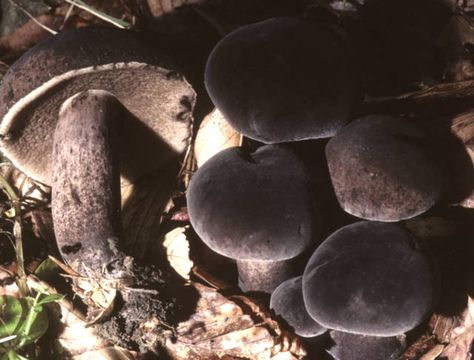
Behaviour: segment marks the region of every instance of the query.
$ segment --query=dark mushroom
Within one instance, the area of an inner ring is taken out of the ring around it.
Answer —
[[[303,275],[303,296],[307,311],[316,321],[327,328],[350,333],[373,336],[396,336],[412,329],[423,321],[434,306],[436,290],[436,279],[430,262],[407,231],[395,224],[372,222],[359,222],[344,227],[335,232],[318,247],[308,262]]]
[[[289,279],[281,283],[272,293],[270,301],[270,308],[274,311],[277,316],[281,316],[294,330],[295,334],[305,338],[312,338],[320,335],[326,332],[328,330],[316,322],[307,312],[304,304],[302,290],[302,276],[300,276],[295,278]]]
[[[213,50],[206,65],[205,78],[206,87],[213,102],[235,129],[250,138],[266,143],[277,143],[332,136],[346,123],[353,108],[362,96],[362,85],[359,74],[341,37],[330,29],[296,18],[274,18],[237,29],[222,39]]]
[[[336,360],[365,360],[369,359],[392,360],[397,360],[403,352],[405,348],[405,336],[403,335],[392,337],[377,337],[351,334],[337,331],[330,331],[330,336],[334,343],[332,347],[328,351],[334,358]]]
[[[348,125],[329,141],[326,148],[327,160],[331,178],[339,203],[346,212],[364,219],[380,221],[397,221],[411,218],[428,210],[438,201],[442,193],[443,179],[442,173],[430,149],[429,139],[424,131],[415,125],[403,119],[381,115],[372,115],[357,120]]]
[[[246,153],[240,148],[230,148],[222,151],[210,159],[194,174],[187,192],[188,207],[191,224],[199,236],[211,249],[220,254],[237,260],[239,275],[239,284],[244,291],[261,291],[271,293],[275,287],[283,281],[294,276],[290,260],[298,256],[311,245],[313,238],[313,211],[309,178],[303,165],[294,153],[282,146],[268,145],[258,149],[253,153]]]
[[[24,54],[7,72],[0,87],[0,115],[3,119],[0,125],[0,149],[16,166],[35,179],[53,186],[53,220],[58,247],[73,269],[82,274],[104,275],[104,267],[116,260],[124,261],[124,254],[120,253],[120,179],[132,180],[183,154],[189,144],[195,93],[187,81],[176,72],[168,56],[155,54],[150,44],[136,32],[102,28],[86,28],[62,33],[37,45]],[[54,140],[55,159],[52,158]]]
[[[91,89],[102,89],[113,93],[131,114],[123,130],[126,138],[121,149],[121,173],[124,178],[132,180],[182,154],[188,148],[191,131],[192,111],[195,101],[195,92],[186,80],[177,72],[176,61],[170,50],[158,38],[153,46],[140,33],[110,28],[84,28],[61,33],[33,47],[15,62],[4,76],[0,88],[0,139],[0,150],[21,170],[34,179],[49,185],[51,181],[52,167],[51,157],[54,131],[60,106],[69,97],[79,92]],[[161,54],[153,51],[161,45]]]

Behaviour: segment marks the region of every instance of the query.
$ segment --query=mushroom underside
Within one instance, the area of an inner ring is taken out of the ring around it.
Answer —
[[[112,64],[82,69],[74,70],[55,78],[44,84],[10,109],[0,127],[1,138],[0,143],[3,152],[18,168],[37,180],[46,184],[51,184],[51,159],[53,135],[60,107],[66,99],[77,93],[91,88],[106,90],[115,95],[130,113],[123,121],[123,149],[121,149],[121,173],[124,178],[131,181],[148,172],[181,155],[188,147],[191,135],[192,111],[195,101],[195,93],[191,86],[182,78],[171,71],[154,66],[136,63]]]

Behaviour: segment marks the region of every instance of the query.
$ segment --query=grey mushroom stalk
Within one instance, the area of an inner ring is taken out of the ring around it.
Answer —
[[[122,110],[119,101],[111,94],[102,90],[89,90],[75,95],[67,100],[61,108],[54,138],[53,157],[52,208],[55,233],[62,255],[72,268],[81,273],[106,274],[108,266],[117,265],[112,263],[122,259],[117,249],[121,235],[120,200],[120,183],[118,149],[118,129]]]

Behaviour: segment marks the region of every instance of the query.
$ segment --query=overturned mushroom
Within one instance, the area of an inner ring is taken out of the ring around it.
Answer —
[[[370,222],[359,222],[341,228],[324,241],[313,254],[306,266],[303,277],[303,295],[306,308],[311,317],[327,328],[361,335],[380,336],[396,336],[414,328],[424,320],[434,306],[437,283],[431,264],[410,234],[398,225],[386,223]]]
[[[240,28],[229,34],[219,42],[212,52],[206,65],[205,78],[206,87],[213,102],[235,129],[250,138],[266,143],[276,143],[333,136],[348,120],[351,112],[363,94],[361,77],[342,38],[335,32],[326,27],[296,18],[274,18]]]
[[[140,335],[146,321],[165,321],[170,309],[168,296],[161,291],[166,275],[151,267],[142,267],[121,251],[120,179],[133,180],[183,154],[189,143],[195,94],[188,82],[178,74],[167,56],[156,55],[149,44],[138,33],[113,29],[89,28],[62,33],[36,46],[23,55],[8,71],[0,88],[0,113],[3,118],[0,128],[0,149],[22,170],[35,179],[53,186],[52,207],[54,227],[59,250],[69,265],[81,276],[78,282],[89,281],[90,288],[119,290],[125,303],[116,317],[120,323],[133,306],[147,306],[147,312],[128,320],[127,335],[121,345],[153,347],[155,339],[147,338],[148,346]]]
[[[283,281],[272,293],[270,301],[270,308],[274,310],[275,314],[282,317],[294,330],[295,334],[307,338],[312,338],[324,333],[328,330],[316,322],[307,312],[304,304],[302,290],[302,276]]]
[[[247,153],[241,148],[230,148],[222,151],[207,161],[194,175],[189,186],[187,196],[190,221],[199,236],[211,249],[220,254],[237,260],[240,287],[245,291],[259,291],[271,293],[282,281],[295,276],[290,260],[295,258],[311,246],[314,234],[313,211],[309,178],[304,166],[295,154],[283,146],[267,145],[258,149],[253,153]]]
[[[327,143],[326,152],[331,179],[339,202],[345,211],[360,218],[379,221],[397,221],[410,218],[429,210],[441,198],[443,183],[443,175],[434,156],[427,134],[420,128],[404,119],[381,115],[372,115],[357,120],[348,125]]]
[[[120,158],[120,166],[106,177],[113,176],[115,180],[101,180],[102,189],[91,187],[90,194],[85,199],[78,195],[93,183],[87,180],[99,175],[83,171],[83,178],[75,179],[76,184],[62,185],[68,200],[64,199],[60,209],[56,205],[54,221],[87,221],[83,219],[62,220],[74,216],[68,209],[77,201],[87,207],[101,195],[95,191],[104,191],[117,181],[115,176],[121,176],[127,180],[132,180],[182,154],[188,146],[195,94],[191,86],[172,67],[171,60],[166,56],[155,54],[150,44],[135,32],[103,28],[87,28],[62,33],[30,49],[9,69],[0,88],[0,113],[3,117],[0,127],[0,144],[2,152],[19,168],[35,179],[50,185],[53,170],[57,179],[62,178],[61,171],[69,168],[63,163],[60,167],[51,160],[53,144],[53,139],[60,140],[54,133],[58,119],[59,108],[65,100],[77,93],[91,89],[108,90],[113,96],[106,96],[100,92],[85,97],[98,99],[94,106],[99,113],[95,114],[81,104],[81,96],[64,106],[63,113],[74,113],[75,125],[80,127],[83,121],[93,121],[101,116],[100,112],[107,108],[107,118],[114,111],[115,142],[113,158]],[[56,223],[56,235],[60,250],[66,255],[81,246],[83,251],[91,251],[91,256],[77,256],[76,260],[92,267],[95,262],[107,263],[107,257],[99,259],[100,243],[94,248],[94,238],[81,234],[83,244],[68,234],[69,226],[64,226],[64,233]],[[81,147],[94,146],[95,135],[89,135]],[[76,159],[67,159],[77,166],[85,166],[87,157]],[[113,229],[117,229],[121,218],[114,218]],[[103,172],[107,169],[108,160],[103,160]],[[96,163],[97,159],[91,159],[88,167]],[[100,150],[91,148],[91,153]],[[100,225],[111,226],[106,224],[110,219]],[[103,99],[107,105],[100,105]],[[64,181],[73,179],[64,177]]]
[[[52,164],[51,160],[53,135],[60,106],[68,98],[76,93],[90,89],[100,89],[112,92],[132,115],[123,125],[124,145],[121,149],[121,173],[124,179],[132,180],[182,154],[188,146],[191,133],[192,110],[195,102],[195,94],[189,83],[177,72],[175,56],[163,40],[155,39],[154,46],[139,33],[109,28],[84,28],[61,33],[33,47],[15,62],[4,76],[0,88],[0,116],[3,120],[0,125],[0,147],[2,152],[21,170],[34,179],[51,185]]]

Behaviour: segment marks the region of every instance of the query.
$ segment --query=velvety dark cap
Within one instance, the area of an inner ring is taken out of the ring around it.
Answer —
[[[435,299],[436,281],[430,262],[407,231],[395,224],[374,222],[359,222],[341,228],[326,239],[317,249],[308,262],[303,275],[303,294],[307,312],[320,324],[330,329],[363,335],[380,336],[395,336],[410,330],[422,322],[433,308]]]
[[[423,130],[405,119],[382,115],[370,115],[350,123],[328,142],[326,149],[327,160],[331,178],[339,203],[346,212],[364,219],[380,221],[399,221],[413,217],[430,209],[442,195],[443,175],[434,157],[429,138]]]
[[[286,260],[297,256],[311,244],[313,231],[312,226],[312,209],[310,184],[306,170],[302,163],[294,153],[282,146],[268,145],[258,149],[253,153],[247,153],[240,148],[234,147],[222,151],[207,161],[194,175],[190,183],[187,194],[188,207],[191,224],[204,242],[213,250],[225,256],[240,260]]]
[[[297,335],[308,338],[314,337],[324,333],[328,330],[322,326],[309,316],[305,308],[302,291],[302,276],[301,276],[284,281],[272,292],[270,303],[270,308],[274,310],[275,314],[282,317],[294,330]]]
[[[229,34],[218,43],[209,57],[205,72],[205,84],[212,101],[234,128],[248,137],[266,143],[277,143],[333,136],[348,120],[349,114],[355,104],[362,98],[363,88],[360,74],[350,56],[342,38],[330,29],[296,18],[274,18],[240,28]]]

